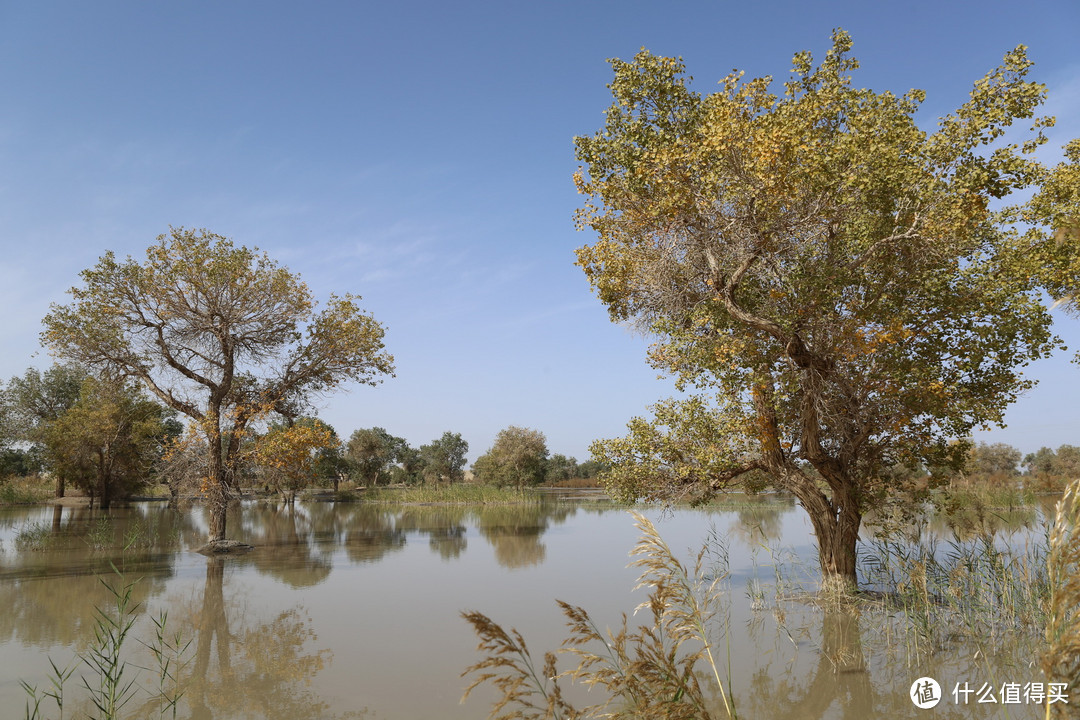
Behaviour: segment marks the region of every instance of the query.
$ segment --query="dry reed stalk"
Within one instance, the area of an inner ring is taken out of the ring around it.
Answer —
[[[468,668],[463,674],[481,672],[466,689],[462,698],[463,702],[477,686],[489,681],[502,692],[502,696],[494,705],[489,716],[493,720],[543,719],[548,720],[573,720],[582,716],[578,712],[562,700],[555,664],[556,660],[554,653],[546,653],[543,667],[538,671],[522,636],[514,628],[508,632],[480,612],[468,612],[461,615],[471,624],[481,640],[478,649],[486,655],[484,659]],[[509,707],[509,712],[498,713]]]
[[[1046,633],[1047,646],[1042,658],[1042,668],[1049,682],[1066,682],[1070,688],[1080,686],[1080,477],[1069,483],[1062,498],[1057,505],[1055,520],[1049,535],[1049,551],[1047,561],[1050,589],[1050,595]],[[1056,705],[1047,704],[1046,718],[1050,718]],[[1057,711],[1064,714],[1070,706],[1057,703]]]
[[[575,654],[579,661],[575,669],[558,674],[555,653],[546,653],[543,668],[538,671],[521,635],[515,630],[508,631],[478,612],[462,613],[481,639],[478,649],[486,656],[462,674],[481,673],[467,688],[465,697],[480,684],[490,681],[501,693],[489,716],[495,720],[595,718],[669,720],[712,720],[712,714],[695,670],[700,660],[705,659],[715,680],[728,718],[738,717],[729,692],[724,686],[707,629],[717,613],[717,584],[727,576],[725,572],[706,585],[702,568],[705,550],[698,554],[692,573],[676,558],[647,517],[633,513],[641,537],[631,554],[631,566],[643,568],[636,588],[651,588],[649,599],[638,607],[650,611],[653,621],[631,632],[624,613],[619,632],[601,631],[584,609],[558,600],[571,633],[558,652]],[[567,676],[579,685],[606,690],[607,700],[580,711],[564,701],[558,681]]]

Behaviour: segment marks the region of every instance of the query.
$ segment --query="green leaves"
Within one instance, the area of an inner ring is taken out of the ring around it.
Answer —
[[[548,451],[544,434],[536,430],[514,426],[509,426],[498,433],[492,447],[474,463],[473,470],[479,482],[501,486],[515,486],[520,487],[539,484],[545,479]]]
[[[459,433],[446,431],[437,439],[419,448],[419,458],[410,458],[408,452],[400,458],[404,465],[410,462],[422,468],[422,472],[425,480],[441,481],[445,480],[451,483],[462,480],[469,446]],[[409,467],[403,467],[408,473]]]
[[[1029,386],[1018,369],[1057,347],[1036,285],[1051,286],[1059,297],[1074,299],[1079,275],[1072,229],[1080,224],[1076,145],[1068,162],[1049,172],[1030,156],[1052,119],[1034,117],[1046,89],[1026,78],[1031,65],[1022,46],[1006,54],[1003,65],[975,83],[970,99],[928,136],[914,118],[925,94],[915,89],[902,96],[852,86],[851,37],[837,29],[830,51],[817,66],[809,52],[798,53],[782,97],[771,93],[771,78],[744,79],[738,72],[723,78],[720,90],[704,97],[689,90],[681,61],[639,53],[631,63],[614,61],[613,103],[602,131],[575,141],[582,168],[574,178],[586,201],[577,222],[597,233],[597,241],[578,250],[578,263],[615,320],[633,322],[659,339],[649,353],[653,365],[675,375],[680,389],[697,388],[697,397],[657,405],[655,419],[633,419],[628,437],[594,444],[596,458],[612,464],[607,481],[625,497],[702,499],[736,481],[767,475],[772,484],[795,493],[810,512],[825,554],[846,545],[847,560],[822,558],[823,568],[852,568],[860,513],[895,486],[886,469],[897,463],[953,461],[952,442],[980,424],[1000,421],[1004,407]],[[991,211],[995,201],[1042,184],[1031,204]],[[1016,120],[1035,118],[1029,136],[1006,146],[999,139]],[[1021,230],[1018,221],[1042,225]],[[1049,244],[1048,227],[1060,240]]]
[[[290,418],[299,415],[311,394],[329,391],[350,380],[375,385],[382,375],[393,374],[393,357],[383,350],[384,328],[357,306],[355,296],[333,296],[318,313],[311,292],[301,279],[262,253],[207,231],[173,228],[148,250],[142,264],[130,258],[120,264],[110,252],[82,274],[84,286],[71,289],[72,304],[54,305],[44,320],[43,343],[56,354],[120,376],[136,377],[168,406],[198,421],[210,452],[208,488],[215,499],[211,534],[223,536],[225,496],[241,443],[250,425],[273,411]]]
[[[593,458],[612,468],[601,476],[609,493],[623,501],[631,502],[639,498],[695,504],[706,500],[714,493],[739,483],[760,488],[763,465],[757,455],[751,426],[734,405],[715,407],[706,396],[694,396],[684,400],[667,400],[652,406],[653,419],[633,418],[628,425],[630,434],[623,438],[595,441],[590,448]]]
[[[1049,228],[1050,232],[1041,232],[1037,229],[1030,230],[1015,242],[1015,254],[1010,258],[1019,274],[1025,272],[1038,278],[1058,303],[1074,314],[1080,311],[1080,219],[1080,139],[1074,139],[1065,146],[1065,160],[1049,170],[1040,190],[1019,213],[1025,221]]]
[[[61,415],[44,426],[39,435],[45,446],[54,472],[69,479],[107,507],[112,497],[126,497],[146,482],[153,464],[162,453],[166,430],[164,422],[171,412],[149,399],[132,385],[118,381],[89,377],[83,381],[77,401]]]

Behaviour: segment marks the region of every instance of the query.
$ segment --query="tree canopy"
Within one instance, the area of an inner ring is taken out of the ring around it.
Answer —
[[[117,375],[136,378],[165,404],[195,420],[206,438],[208,451],[208,491],[212,512],[210,540],[224,539],[225,509],[233,483],[234,464],[242,441],[254,423],[273,411],[290,418],[299,415],[310,395],[330,391],[349,381],[374,385],[393,370],[393,358],[383,350],[384,328],[360,309],[352,295],[332,296],[318,312],[311,292],[299,277],[256,249],[250,249],[207,231],[173,228],[146,251],[145,261],[119,260],[110,252],[81,274],[83,285],[70,289],[71,304],[54,304],[44,321],[43,343],[59,356]]]
[[[544,481],[547,467],[548,451],[544,434],[537,430],[513,426],[509,426],[498,433],[490,450],[474,462],[473,471],[478,482],[500,486],[514,486],[521,487],[539,484]]]
[[[610,465],[609,487],[629,497],[701,499],[736,484],[769,485],[796,494],[815,527],[824,579],[855,583],[855,546],[863,513],[903,488],[887,468],[917,464],[959,467],[971,428],[1001,420],[1004,407],[1031,385],[1019,368],[1051,351],[1056,343],[1031,270],[1017,271],[1015,248],[1021,239],[1046,243],[1049,231],[1040,225],[1019,230],[1020,209],[994,205],[1047,180],[1047,170],[1032,157],[1052,119],[1035,117],[1045,89],[1026,78],[1031,65],[1022,46],[1006,54],[1003,64],[975,83],[969,100],[927,133],[914,117],[925,93],[915,89],[902,96],[852,87],[851,37],[837,30],[825,58],[816,66],[810,52],[797,53],[781,95],[772,93],[772,77],[745,79],[737,71],[722,79],[720,91],[704,96],[691,90],[681,61],[641,51],[631,62],[613,60],[612,104],[600,133],[576,138],[578,190],[587,197],[577,222],[596,233],[597,241],[578,250],[578,261],[614,321],[632,321],[658,339],[649,352],[652,365],[673,374],[689,396],[656,405],[654,417],[631,420],[629,436],[595,443],[593,456]],[[1001,137],[1018,120],[1031,120],[1031,131],[1017,143]],[[1027,212],[1028,223],[1049,214]]]
[[[412,457],[406,440],[389,434],[384,428],[376,427],[368,429],[358,429],[352,433],[346,445],[346,457],[351,464],[353,470],[363,482],[369,485],[385,484],[390,481],[392,468],[396,467],[397,463]]]
[[[1029,202],[1016,210],[1016,218],[1033,226],[1017,244],[1017,262],[1020,272],[1027,270],[1039,276],[1044,282],[1049,293],[1073,315],[1080,315],[1080,137],[1068,143],[1064,149],[1065,159],[1048,171],[1039,191]],[[1049,238],[1043,229],[1047,227],[1054,232]],[[1080,353],[1075,357],[1080,360]]]
[[[42,429],[41,435],[53,471],[71,481],[98,501],[103,508],[108,508],[114,498],[128,497],[133,491],[147,483],[153,465],[163,454],[170,435],[166,421],[173,413],[129,383],[91,377],[83,380],[77,402]]]
[[[49,428],[79,401],[83,388],[83,383],[90,377],[85,369],[74,365],[55,364],[44,372],[29,367],[22,376],[11,377],[0,398],[0,417],[3,421],[1,442],[26,442],[39,451],[42,458],[54,473],[56,480],[56,497],[64,497],[69,467],[55,462],[56,458],[46,449],[46,440],[49,434]]]
[[[418,462],[422,466],[422,470],[425,480],[455,482],[463,479],[469,445],[460,434],[446,431],[437,439],[419,448],[419,455]],[[413,462],[417,461],[414,457]]]
[[[316,476],[323,451],[334,449],[339,443],[336,434],[330,426],[316,418],[302,418],[291,424],[276,423],[254,441],[254,460],[262,466],[264,477],[279,490],[288,503],[294,502],[297,491],[309,485]]]

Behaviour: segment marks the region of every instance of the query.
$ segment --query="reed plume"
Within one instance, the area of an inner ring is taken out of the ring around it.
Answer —
[[[648,519],[634,512],[635,523],[642,535],[631,553],[631,566],[643,569],[635,588],[649,588],[649,598],[636,609],[649,611],[651,621],[631,631],[625,613],[618,631],[600,629],[585,609],[558,600],[571,633],[557,652],[578,657],[576,668],[558,673],[556,653],[545,653],[543,666],[538,670],[520,634],[514,629],[507,631],[480,612],[462,613],[481,639],[478,649],[486,656],[462,674],[480,673],[466,690],[465,697],[477,686],[490,681],[501,693],[489,716],[494,720],[568,720],[590,718],[680,720],[713,720],[718,704],[705,694],[707,688],[720,695],[720,705],[728,718],[738,717],[733,702],[721,676],[710,631],[717,615],[719,598],[718,584],[726,578],[726,570],[707,580],[703,567],[707,547],[698,554],[691,572],[677,559]],[[580,711],[565,700],[559,681],[564,678],[584,687],[602,689],[607,699]],[[709,671],[704,687],[698,676],[698,665],[704,661]]]
[[[1057,505],[1055,521],[1050,531],[1047,566],[1050,584],[1050,595],[1046,636],[1047,646],[1042,658],[1042,668],[1049,682],[1066,683],[1068,688],[1080,687],[1080,477],[1070,482],[1062,498]],[[1047,704],[1046,717],[1050,718],[1055,707],[1063,713],[1071,706],[1062,704]]]

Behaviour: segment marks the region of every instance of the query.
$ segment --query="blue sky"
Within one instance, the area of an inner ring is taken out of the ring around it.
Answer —
[[[3,3],[0,7],[0,292],[0,379],[51,363],[36,343],[42,316],[105,250],[137,256],[170,226],[202,227],[264,250],[302,276],[319,296],[352,291],[388,329],[386,344],[397,360],[397,378],[325,399],[321,415],[346,436],[354,429],[378,425],[418,446],[449,430],[464,434],[475,460],[502,427],[512,424],[542,429],[552,450],[585,459],[591,439],[622,434],[627,420],[672,391],[644,362],[647,340],[611,323],[573,261],[573,249],[593,239],[574,230],[573,136],[599,130],[610,98],[608,57],[630,58],[643,45],[658,54],[681,55],[704,93],[732,68],[785,78],[793,53],[806,48],[822,56],[834,26],[850,30],[861,65],[855,84],[899,93],[916,86],[929,92],[920,120],[927,126],[963,102],[971,86],[1017,44],[1028,44],[1036,78],[1049,86],[1048,112],[1058,115],[1054,146],[1080,134],[1080,7],[1075,0],[1016,2],[574,2],[502,2],[363,2]],[[1069,364],[1070,351],[1030,368],[1042,384],[1008,411],[1008,428],[976,436],[1032,451],[1043,445],[1080,444],[1080,367]],[[1080,345],[1080,323],[1063,318],[1057,329],[1072,349]]]

